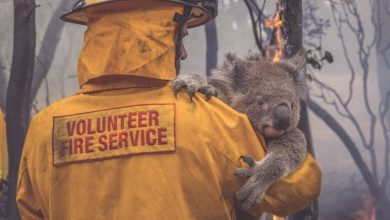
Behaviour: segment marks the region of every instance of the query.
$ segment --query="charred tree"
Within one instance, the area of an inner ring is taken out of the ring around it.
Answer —
[[[217,32],[216,21],[212,20],[205,25],[206,41],[206,72],[207,76],[209,76],[212,69],[217,67],[218,57],[218,37]]]
[[[7,85],[6,72],[5,74],[6,67],[2,65],[1,60],[0,63],[0,107],[1,109],[5,109],[6,95]]]
[[[16,189],[19,164],[23,147],[24,141],[30,118],[29,103],[30,91],[34,68],[36,35],[35,28],[35,10],[36,6],[34,0],[14,0],[14,31],[13,54],[10,78],[7,95],[7,104],[6,109],[8,121],[13,123],[7,123],[7,129],[9,152],[9,199],[7,205],[7,213],[6,215],[8,220],[16,220],[21,218],[15,201],[16,195]]]
[[[302,0],[297,0],[295,1],[287,1],[287,7],[285,13],[286,30],[287,46],[286,51],[290,54],[294,54],[303,48],[303,39],[302,4]],[[298,127],[305,135],[307,143],[307,147],[308,151],[314,156],[314,151],[312,137],[311,133],[309,120],[308,111],[306,100],[301,100],[301,112],[300,121]],[[318,202],[316,199],[312,204],[303,210],[289,217],[289,219],[295,220],[308,219],[314,220],[318,218]]]

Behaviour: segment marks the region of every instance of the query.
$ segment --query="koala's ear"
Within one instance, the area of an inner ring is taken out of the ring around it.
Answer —
[[[249,53],[247,57],[246,58],[247,61],[261,61],[262,59],[261,55],[258,53]]]
[[[306,82],[306,74],[302,71],[298,73],[294,80],[295,86],[297,93],[301,99],[306,100],[307,100],[308,96],[309,87],[308,86]]]
[[[236,56],[236,54],[230,52],[226,54],[225,57],[225,62],[224,64],[228,66],[233,66],[236,61],[240,59]]]
[[[241,59],[238,58],[235,54],[229,53],[225,55],[225,60],[224,67],[232,74],[231,77],[234,78],[239,78],[244,77],[245,71],[245,61]]]
[[[290,58],[283,60],[279,63],[286,65],[289,68],[293,70],[295,72],[301,72],[304,68],[306,64],[306,55],[304,49],[300,49],[297,53]]]

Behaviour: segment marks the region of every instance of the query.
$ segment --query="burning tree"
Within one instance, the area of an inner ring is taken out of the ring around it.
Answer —
[[[263,13],[268,0],[263,0],[260,6],[256,0],[244,0],[249,12],[252,24],[253,32],[257,46],[264,59],[274,62],[278,62],[285,57],[288,57],[298,52],[303,48],[302,25],[302,1],[275,0],[275,12],[272,18],[269,18]],[[310,129],[307,109],[306,100],[301,100],[301,119],[299,123],[298,128],[304,132],[307,140],[307,147],[309,152],[314,155],[313,144]],[[290,219],[318,219],[318,205],[316,200],[310,206],[298,213],[288,218]]]
[[[349,79],[347,92],[343,92],[322,80],[315,69],[320,69],[322,65],[321,58],[321,47],[326,28],[330,25],[329,20],[319,18],[315,14],[316,8],[312,3],[308,3],[308,20],[305,24],[307,36],[306,44],[317,48],[314,53],[309,56],[314,68],[308,68],[312,72],[311,95],[312,99],[308,101],[309,108],[329,126],[342,141],[348,150],[367,184],[375,206],[375,215],[377,219],[390,219],[390,204],[386,192],[390,176],[389,157],[390,148],[389,141],[389,121],[385,119],[388,115],[390,92],[390,88],[386,88],[379,103],[375,103],[370,95],[369,81],[373,68],[370,62],[376,49],[378,58],[384,60],[386,64],[386,71],[390,70],[390,62],[387,56],[390,51],[390,42],[384,43],[383,19],[384,15],[390,16],[389,5],[384,1],[379,0],[375,1],[359,2],[359,4],[367,4],[371,14],[370,21],[374,31],[369,30],[365,25],[356,0],[329,0],[328,3],[337,34],[348,69]],[[368,123],[362,120],[361,114],[357,114],[352,103],[360,102],[360,108],[364,110]],[[379,165],[381,161],[384,165],[384,172],[380,176]],[[361,88],[361,96],[357,95],[356,88]],[[369,159],[364,159],[362,153],[368,153]],[[370,220],[372,215],[365,218]],[[355,130],[348,129],[347,126],[351,127]],[[368,132],[364,129],[366,125]],[[323,105],[318,104],[319,100]],[[361,151],[360,149],[366,150],[366,152]],[[380,143],[382,137],[383,144]]]

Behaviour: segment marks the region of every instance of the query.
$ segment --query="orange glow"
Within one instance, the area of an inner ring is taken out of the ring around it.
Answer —
[[[273,220],[285,220],[287,219],[283,217],[273,216]]]
[[[374,202],[372,197],[370,193],[367,192],[362,195],[362,206],[360,210],[355,213],[355,220],[376,220],[376,216]]]
[[[275,41],[276,50],[274,55],[275,56],[271,58],[272,62],[279,62],[282,58],[284,54],[284,42],[282,30],[283,28],[283,22],[281,18],[281,10],[283,9],[278,9],[280,10],[276,11],[274,16],[272,20],[268,19],[265,19],[264,23],[265,27],[275,30],[276,43]],[[279,0],[275,0],[277,4],[280,4]]]
[[[274,57],[273,58],[272,62],[275,62],[273,63],[281,61],[283,55],[283,51],[282,49],[278,49],[276,52]]]

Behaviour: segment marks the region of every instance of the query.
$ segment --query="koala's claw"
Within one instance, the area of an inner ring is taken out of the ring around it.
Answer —
[[[199,88],[199,92],[205,95],[206,96],[206,100],[209,101],[213,96],[215,97],[217,96],[217,92],[215,88],[214,87],[210,85],[207,85]]]
[[[190,102],[192,102],[192,98],[198,90],[199,88],[200,87],[196,84],[190,84],[186,87],[188,87],[188,93],[190,100]]]
[[[249,165],[249,168],[241,168],[237,169],[234,173],[235,176],[248,177],[248,178],[252,176],[253,174],[253,170],[255,163],[254,159],[252,157],[248,156],[240,156],[241,161],[242,160]]]
[[[253,158],[249,156],[240,156],[240,160],[241,159],[251,167],[255,164],[255,162]]]
[[[206,96],[206,100],[210,100],[212,96],[217,96],[217,94],[216,90],[212,85],[208,85],[207,82],[202,76],[198,75],[181,75],[172,81],[172,85],[174,94],[176,98],[181,89],[186,89],[190,99],[190,102],[192,102],[192,99],[196,92],[200,92]]]
[[[234,172],[235,177],[236,176],[242,177],[246,177],[248,178],[252,176],[252,171],[249,169],[244,168],[240,168],[238,169]]]
[[[183,80],[177,79],[175,79],[172,84],[173,84],[173,90],[175,98],[177,99],[178,94],[182,88],[183,89],[186,88],[186,84]]]

